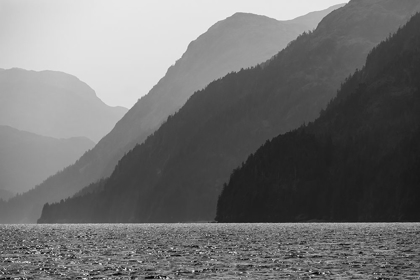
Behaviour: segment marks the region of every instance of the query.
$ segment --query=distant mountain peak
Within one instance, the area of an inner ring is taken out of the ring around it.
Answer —
[[[235,14],[217,22],[208,29],[208,32],[210,32],[218,30],[222,30],[226,28],[233,28],[242,29],[246,26],[251,26],[257,24],[262,24],[262,20],[265,23],[270,22],[274,24],[280,22],[277,20],[263,15],[259,15],[251,13],[240,12],[236,12]],[[205,35],[206,33],[202,34]]]
[[[17,68],[0,71],[0,97],[2,101],[0,105],[0,125],[8,125],[23,130],[46,136],[51,136],[57,138],[68,138],[74,136],[85,136],[97,142],[112,129],[116,122],[124,115],[127,110],[120,107],[113,108],[107,105],[98,98],[94,90],[84,82],[72,75],[63,72],[47,70],[43,71],[26,70]]]
[[[250,17],[257,17],[261,16],[256,14],[244,12],[237,12],[235,13],[231,16],[226,19],[233,18]],[[264,15],[263,17],[265,17]]]
[[[5,71],[10,74],[0,78],[0,82],[4,82],[6,78],[10,83],[19,83],[23,82],[34,83],[41,83],[67,90],[71,89],[70,93],[76,94],[90,101],[97,100],[98,98],[95,91],[87,84],[75,76],[64,72],[59,71],[47,70],[38,71],[32,70],[28,70],[15,67],[17,68],[6,69]]]
[[[267,19],[273,21],[278,21],[278,20],[268,17],[268,16],[251,13],[243,12],[237,12],[232,15],[233,16],[228,17],[224,20],[220,21],[222,22],[226,22],[236,20],[242,20],[259,19]]]

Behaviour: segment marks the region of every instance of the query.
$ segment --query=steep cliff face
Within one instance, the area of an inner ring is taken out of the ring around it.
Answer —
[[[354,73],[342,86],[337,96],[314,123],[277,137],[265,144],[240,167],[233,172],[219,199],[216,220],[222,222],[291,222],[311,220],[340,221],[420,221],[420,81],[420,14],[416,14],[408,24],[369,53],[365,68]]]
[[[362,67],[368,53],[374,46],[408,20],[413,11],[419,8],[417,2],[400,0],[398,9],[392,9],[385,0],[372,5],[370,1],[353,1],[325,17],[314,32],[305,33],[268,61],[256,67],[230,74],[210,84],[204,89],[195,93],[182,108],[141,145],[137,146],[120,160],[110,178],[101,183],[105,191],[80,197],[47,207],[46,213],[61,213],[43,216],[40,221],[58,221],[125,222],[129,221],[146,222],[171,222],[213,220],[216,213],[216,202],[223,183],[228,180],[231,171],[268,139],[297,127],[316,118],[320,111],[335,94],[342,81],[357,68]],[[386,25],[380,20],[384,12],[387,16]],[[365,36],[375,32],[373,37]],[[363,25],[367,30],[359,30]]]

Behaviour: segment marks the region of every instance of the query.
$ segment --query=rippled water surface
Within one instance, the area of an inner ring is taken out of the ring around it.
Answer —
[[[0,225],[0,279],[181,279],[277,279],[281,278],[304,279],[420,279],[420,224],[206,224],[142,224],[138,225]]]

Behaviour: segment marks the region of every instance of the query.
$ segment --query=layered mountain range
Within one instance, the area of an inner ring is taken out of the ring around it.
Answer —
[[[412,18],[408,24],[373,50],[367,58],[365,67],[348,78],[339,91],[337,96],[315,122],[275,138],[267,142],[240,167],[233,172],[218,201],[217,222],[268,222],[333,221],[368,222],[377,221],[420,221],[420,27],[420,13]]]
[[[86,137],[96,142],[108,133],[128,110],[122,107],[111,107],[102,102],[96,95],[94,90],[74,76],[62,72],[50,71],[30,71],[22,69],[14,68],[0,71],[0,125],[7,125],[17,129],[34,133],[39,135],[57,138]]]
[[[217,23],[206,32],[190,44],[182,57],[172,66],[168,70],[166,74],[148,94],[140,99],[116,125],[114,129],[100,141],[96,146],[73,165],[50,178],[30,192],[22,196],[20,202],[12,200],[6,207],[14,210],[0,216],[0,221],[14,222],[29,221],[35,222],[41,213],[42,205],[46,202],[54,202],[72,195],[78,192],[84,187],[110,175],[115,166],[124,154],[129,152],[137,144],[141,143],[165,121],[169,116],[177,111],[195,91],[202,89],[210,82],[223,76],[230,72],[255,65],[266,60],[283,48],[305,30],[312,30],[325,15],[340,6],[335,6],[326,10],[309,14],[290,21],[278,21],[267,17],[250,14],[238,13]],[[92,188],[84,189],[82,193],[88,192],[96,187],[92,184]]]
[[[75,137],[67,139],[58,139],[50,137],[42,136],[32,133],[18,130],[8,126],[0,126],[0,189],[9,191],[13,193],[22,193],[41,183],[48,177],[53,175],[74,162],[95,145],[94,142],[85,137]]]
[[[302,34],[285,49],[260,65],[228,75],[211,83],[202,90],[196,92],[177,113],[172,116],[142,144],[138,145],[121,159],[109,178],[91,186],[96,192],[86,194],[52,205],[46,204],[40,222],[178,222],[212,220],[216,214],[216,203],[224,182],[228,181],[231,171],[235,168],[268,139],[312,121],[335,95],[342,81],[356,69],[362,67],[367,56],[371,49],[406,22],[414,12],[420,9],[418,1],[405,0],[397,2],[386,0],[353,0],[344,7],[332,12],[321,21],[315,31]]]
[[[194,92],[203,88],[213,81],[224,76],[230,72],[253,66],[268,59],[284,47],[304,31],[314,29],[325,15],[343,5],[337,5],[323,11],[314,12],[291,21],[280,21],[263,16],[243,13],[237,13],[230,17],[215,24],[206,32],[190,43],[185,53],[174,65],[169,68],[166,74],[150,91],[136,103],[109,134],[101,140],[92,152],[89,167],[82,179],[84,185],[109,176],[120,158],[137,144],[141,143],[151,134],[172,114],[181,108]]]

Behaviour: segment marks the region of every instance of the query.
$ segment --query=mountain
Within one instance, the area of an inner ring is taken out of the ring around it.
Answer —
[[[16,195],[16,193],[14,193],[8,190],[0,189],[0,200],[2,200],[6,201]]]
[[[396,221],[420,221],[420,27],[420,13],[412,18],[408,24],[373,50],[368,56],[365,67],[348,78],[341,88],[337,96],[315,122],[268,141],[240,167],[233,172],[219,199],[216,220],[222,222],[291,222],[312,220],[361,222]]]
[[[121,107],[111,107],[102,102],[88,85],[71,75],[65,73],[52,71],[29,71],[16,68],[0,71],[0,125],[7,125],[22,130],[45,136],[57,138],[86,137],[97,142],[112,129],[117,121],[124,115],[127,110]]]
[[[315,29],[321,20],[328,14],[335,10],[344,6],[346,4],[337,4],[325,10],[319,11],[315,11],[302,16],[296,18],[290,21],[291,22],[295,24],[299,24],[305,26],[305,30],[311,30]]]
[[[191,43],[184,54],[174,65],[169,68],[166,74],[148,94],[140,99],[116,125],[114,129],[107,135],[90,151],[76,163],[43,183],[32,193],[23,196],[23,200],[27,199],[27,212],[20,207],[18,211],[12,212],[15,218],[7,217],[8,220],[22,221],[25,215],[32,215],[36,212],[30,204],[39,204],[38,217],[34,218],[33,223],[40,216],[43,203],[58,201],[79,192],[82,188],[110,175],[121,158],[139,143],[141,143],[165,121],[168,116],[176,112],[196,90],[204,88],[208,83],[225,75],[230,72],[251,66],[266,60],[283,48],[292,40],[305,30],[313,29],[322,17],[338,6],[326,10],[307,14],[312,19],[309,23],[305,21],[306,16],[290,21],[279,21],[263,16],[242,13],[238,13],[217,23]],[[96,188],[94,184],[89,187],[82,192],[88,192]]]
[[[48,177],[54,174],[69,165],[73,163],[88,150],[92,148],[96,143],[84,137],[77,137],[66,139],[56,139],[51,137],[41,136],[28,132],[22,131],[6,126],[0,126],[0,189],[12,191],[14,193],[21,193],[26,191],[41,183]]]
[[[190,43],[185,53],[175,64],[169,68],[166,74],[149,92],[136,103],[109,134],[101,140],[92,152],[87,173],[79,186],[84,186],[101,178],[108,177],[112,172],[119,159],[136,145],[142,143],[151,134],[171,115],[181,108],[192,94],[196,91],[202,89],[212,81],[224,76],[230,72],[253,66],[270,58],[305,30],[313,29],[322,18],[331,11],[341,6],[337,5],[323,11],[314,12],[291,21],[280,21],[263,16],[244,13],[237,13],[230,17],[215,24],[206,32]]]
[[[40,222],[176,222],[213,220],[216,214],[216,203],[224,182],[228,180],[230,172],[268,139],[288,131],[316,118],[320,111],[335,94],[341,82],[356,69],[362,67],[369,51],[408,20],[413,11],[420,9],[420,3],[410,0],[398,1],[398,5],[392,5],[394,1],[359,1],[350,1],[346,6],[331,13],[322,20],[315,31],[303,34],[267,62],[252,68],[229,74],[211,83],[204,89],[196,92],[177,113],[172,116],[151,136],[143,144],[138,145],[121,159],[110,177],[97,185],[104,190],[70,199],[51,206],[46,204]]]

